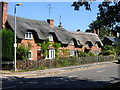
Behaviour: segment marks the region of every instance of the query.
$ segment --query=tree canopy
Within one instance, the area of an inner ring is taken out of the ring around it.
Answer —
[[[97,18],[96,18],[97,20],[92,22],[90,26],[91,29],[95,28],[94,29],[107,26],[112,29],[116,27],[119,22],[120,24],[120,1],[116,0],[104,0],[103,2],[98,5],[99,11],[99,13],[97,13]],[[91,11],[91,7],[92,3],[93,2],[97,0],[79,0],[75,2],[73,2],[71,6],[73,6],[75,11],[76,9],[77,11],[80,10],[80,7],[84,6],[86,10]]]

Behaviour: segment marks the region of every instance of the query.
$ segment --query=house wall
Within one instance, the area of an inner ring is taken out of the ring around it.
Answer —
[[[37,46],[37,45],[34,40],[34,39],[30,40],[21,40],[21,43],[25,45],[26,46],[28,46],[28,43],[33,46],[31,47],[30,51],[32,51],[32,60],[37,60],[37,50],[42,48],[39,46]]]
[[[68,54],[69,52],[69,50],[80,51],[86,52],[85,51],[85,46],[83,46],[80,48],[81,47],[77,48],[75,46],[69,45],[66,47],[60,47],[59,50],[59,57],[70,57],[65,53],[64,55],[63,50],[68,50]],[[93,45],[90,49],[90,52],[94,52],[96,49],[95,45],[94,47]],[[98,48],[99,52],[101,52],[101,48]]]
[[[95,52],[93,51],[98,50],[100,53],[102,49],[101,47],[93,46],[92,45],[90,52]]]

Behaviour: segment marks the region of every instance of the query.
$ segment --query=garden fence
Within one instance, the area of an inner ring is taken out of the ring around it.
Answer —
[[[17,69],[20,70],[34,70],[38,69],[41,70],[39,69],[52,68],[62,67],[71,66],[84,64],[95,63],[100,62],[111,61],[115,60],[115,57],[113,56],[95,56],[93,57],[73,57],[67,58],[53,59],[44,59],[36,61],[32,60],[27,60],[25,61],[21,60],[17,60]],[[15,63],[11,64],[7,64],[4,62],[2,62],[2,69],[13,69],[14,65],[13,64]]]

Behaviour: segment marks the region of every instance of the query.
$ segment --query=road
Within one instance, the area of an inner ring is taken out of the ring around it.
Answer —
[[[118,72],[120,68],[119,64],[116,64],[114,63],[110,65],[107,65],[104,67],[93,68],[85,70],[79,70],[68,72],[63,73],[55,74],[40,76],[35,76],[27,78],[11,79],[12,80],[3,81],[3,84],[2,85],[4,89],[10,89],[17,88],[21,89],[26,88],[100,88],[106,85],[113,83],[118,82],[119,78],[119,75],[120,73]]]

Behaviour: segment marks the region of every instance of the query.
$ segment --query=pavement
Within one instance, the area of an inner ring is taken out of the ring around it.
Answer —
[[[0,76],[0,80],[1,78],[4,82],[4,80],[8,80],[12,78],[12,79],[15,78],[27,78],[37,76],[41,76],[50,74],[54,74],[67,72],[80,70],[84,70],[88,69],[95,68],[105,67],[106,65],[110,65],[114,63],[114,62],[118,62],[116,61],[112,61],[108,62],[102,62],[90,64],[81,65],[75,66],[66,67],[56,68],[50,69],[40,70],[32,71],[22,72],[18,72],[12,73],[8,71],[7,72],[5,71],[0,71],[1,75]]]

